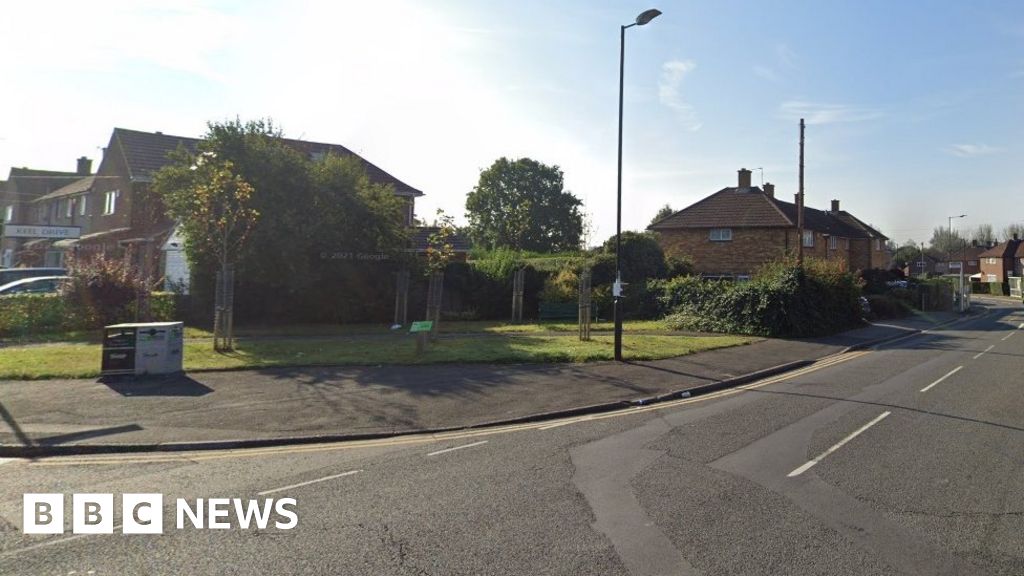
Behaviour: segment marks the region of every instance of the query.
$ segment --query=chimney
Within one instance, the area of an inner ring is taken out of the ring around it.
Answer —
[[[831,202],[831,211],[837,214],[840,210],[840,201],[835,199],[834,198]]]
[[[774,184],[769,183],[765,183],[764,186],[764,191],[766,195],[772,198],[774,198],[775,189]]]
[[[794,196],[794,204],[799,205],[800,196],[799,193],[795,193]]]
[[[87,176],[91,174],[91,168],[92,160],[84,156],[77,159],[77,174],[83,176]]]
[[[751,174],[753,173],[745,168],[741,168],[738,172],[738,188],[747,188],[751,187]]]

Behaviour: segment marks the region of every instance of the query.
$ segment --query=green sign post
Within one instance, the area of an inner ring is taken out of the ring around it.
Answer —
[[[424,350],[427,338],[433,327],[433,321],[416,321],[411,324],[410,334],[416,334],[416,354],[421,355]]]

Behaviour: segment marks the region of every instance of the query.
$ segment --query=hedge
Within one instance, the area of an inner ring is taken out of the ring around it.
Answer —
[[[809,262],[802,268],[786,263],[770,264],[749,282],[741,283],[703,280],[692,276],[670,280],[664,287],[663,304],[671,313],[667,318],[670,328],[770,336],[806,337],[826,335],[860,325],[862,321],[859,302],[860,290],[853,276],[830,264]]]
[[[94,320],[96,315],[76,307],[69,303],[67,299],[57,294],[20,294],[0,297],[0,337],[23,336],[64,331],[97,329],[103,327]],[[168,292],[156,292],[151,295],[150,302],[151,321],[170,321],[181,320],[180,314],[183,309],[180,295]],[[134,302],[123,307],[114,322],[129,322],[135,319]]]

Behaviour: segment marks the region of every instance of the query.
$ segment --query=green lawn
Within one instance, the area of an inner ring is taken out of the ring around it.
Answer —
[[[287,324],[272,326],[235,326],[235,336],[240,338],[255,337],[324,337],[408,333],[408,327],[392,332],[388,326],[380,324],[349,324],[343,325],[321,324]],[[519,333],[537,334],[550,333],[578,333],[577,321],[550,321],[515,324],[499,321],[442,321],[439,327],[440,332],[446,334],[465,334],[488,333],[498,334]],[[7,343],[14,344],[70,342],[100,342],[101,330],[31,335],[9,338]],[[661,320],[624,321],[624,332],[671,332]],[[212,331],[200,327],[185,326],[185,338],[212,338]],[[593,322],[591,331],[611,331],[613,326],[611,321]]]
[[[527,335],[478,337],[453,337],[441,339],[430,345],[423,356],[416,357],[414,339],[406,335],[324,340],[262,340],[240,341],[232,353],[214,353],[210,341],[196,340],[186,342],[184,355],[186,371],[253,368],[280,366],[476,363],[580,362],[613,359],[612,335],[595,336],[591,342],[580,342],[575,335],[531,334]],[[96,344],[68,343],[4,348],[0,353],[0,379],[37,379],[71,377],[89,378],[99,375],[100,346]],[[746,344],[757,339],[740,336],[685,336],[634,334],[624,338],[624,356],[631,360],[650,360],[678,356],[711,349]]]

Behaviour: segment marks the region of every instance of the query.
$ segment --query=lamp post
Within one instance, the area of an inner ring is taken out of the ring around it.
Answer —
[[[967,215],[963,214],[960,215],[947,216],[947,233],[949,236],[949,241],[947,244],[947,274],[951,273],[950,267],[951,261],[951,247],[953,239],[952,233],[951,224],[952,219],[957,218],[963,218]],[[961,269],[963,265],[961,262]]]
[[[621,269],[621,227],[622,205],[622,150],[623,116],[624,74],[625,34],[626,29],[635,26],[644,26],[662,13],[656,9],[649,9],[637,16],[634,23],[620,26],[620,52],[618,126],[617,188],[616,256],[616,278],[613,288],[614,348],[614,358],[617,362],[622,360],[622,317],[621,302],[622,292]]]

